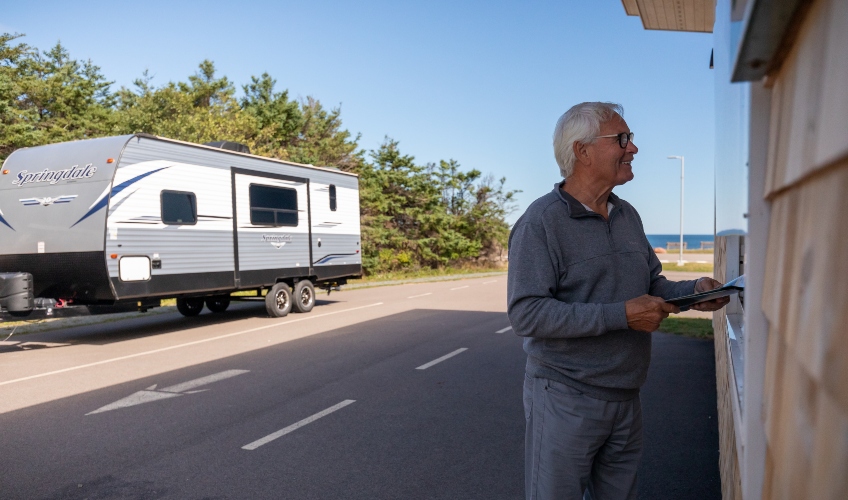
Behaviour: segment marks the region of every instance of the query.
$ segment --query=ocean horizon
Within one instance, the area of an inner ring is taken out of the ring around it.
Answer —
[[[681,236],[679,234],[650,234],[646,235],[652,248],[658,248],[656,247],[666,248],[668,242],[679,242]],[[684,234],[684,241],[687,249],[697,249],[701,247],[701,242],[714,242],[714,238],[713,234]]]

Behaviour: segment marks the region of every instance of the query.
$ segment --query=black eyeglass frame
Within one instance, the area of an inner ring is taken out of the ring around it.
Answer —
[[[628,133],[622,132],[623,133],[599,136],[593,137],[593,139],[600,138],[609,138],[616,137],[618,138],[618,142],[621,148],[626,148],[629,143],[633,141],[635,134],[633,131]]]

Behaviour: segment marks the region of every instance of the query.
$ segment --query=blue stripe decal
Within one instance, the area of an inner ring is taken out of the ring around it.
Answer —
[[[4,219],[2,215],[0,215],[0,223],[2,223],[14,231],[15,231],[9,223]]]
[[[334,259],[344,258],[347,257],[354,256],[357,254],[353,253],[355,254],[339,254],[329,255],[323,258],[316,262],[315,261],[316,266],[318,264],[323,264],[328,262]]]
[[[112,189],[108,196],[103,196],[84,216],[70,227],[73,227],[81,222],[107,205],[109,198],[116,195],[131,185],[148,176],[170,167],[163,167],[137,176],[122,183]]]

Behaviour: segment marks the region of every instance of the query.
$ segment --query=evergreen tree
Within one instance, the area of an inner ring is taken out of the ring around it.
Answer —
[[[190,77],[188,82],[170,82],[159,88],[150,85],[152,79],[146,71],[142,78],[134,81],[135,91],[123,88],[118,92],[118,133],[146,133],[196,143],[227,140],[251,145],[258,132],[258,124],[254,116],[243,112],[234,96],[236,90],[226,77],[216,78],[214,64],[206,59],[199,66],[199,71]]]
[[[259,77],[252,76],[250,84],[243,86],[244,96],[240,101],[242,109],[255,118],[259,131],[254,140],[254,146],[257,154],[285,159],[291,159],[290,150],[300,135],[305,121],[298,102],[288,99],[288,91],[274,92],[276,81],[265,72]]]
[[[71,59],[66,49],[59,42],[48,51],[42,53],[26,44],[12,42],[24,35],[4,33],[0,37],[0,139],[0,161],[17,148],[108,135],[114,131],[115,114],[113,109],[114,98],[109,89],[112,82],[107,81],[91,61],[81,62]]]

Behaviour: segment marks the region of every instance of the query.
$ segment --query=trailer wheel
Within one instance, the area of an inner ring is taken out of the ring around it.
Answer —
[[[178,311],[184,316],[189,317],[197,316],[203,309],[204,302],[202,298],[178,298],[176,302]]]
[[[315,292],[313,284],[310,280],[300,280],[295,286],[293,296],[293,301],[292,308],[294,312],[301,313],[306,313],[311,311],[315,304]]]
[[[290,288],[286,283],[281,282],[274,285],[265,297],[266,309],[270,317],[284,317],[292,310],[292,296]]]
[[[216,296],[207,298],[205,302],[207,307],[211,312],[216,313],[221,313],[227,310],[227,309],[230,304],[230,300],[229,296]]]

